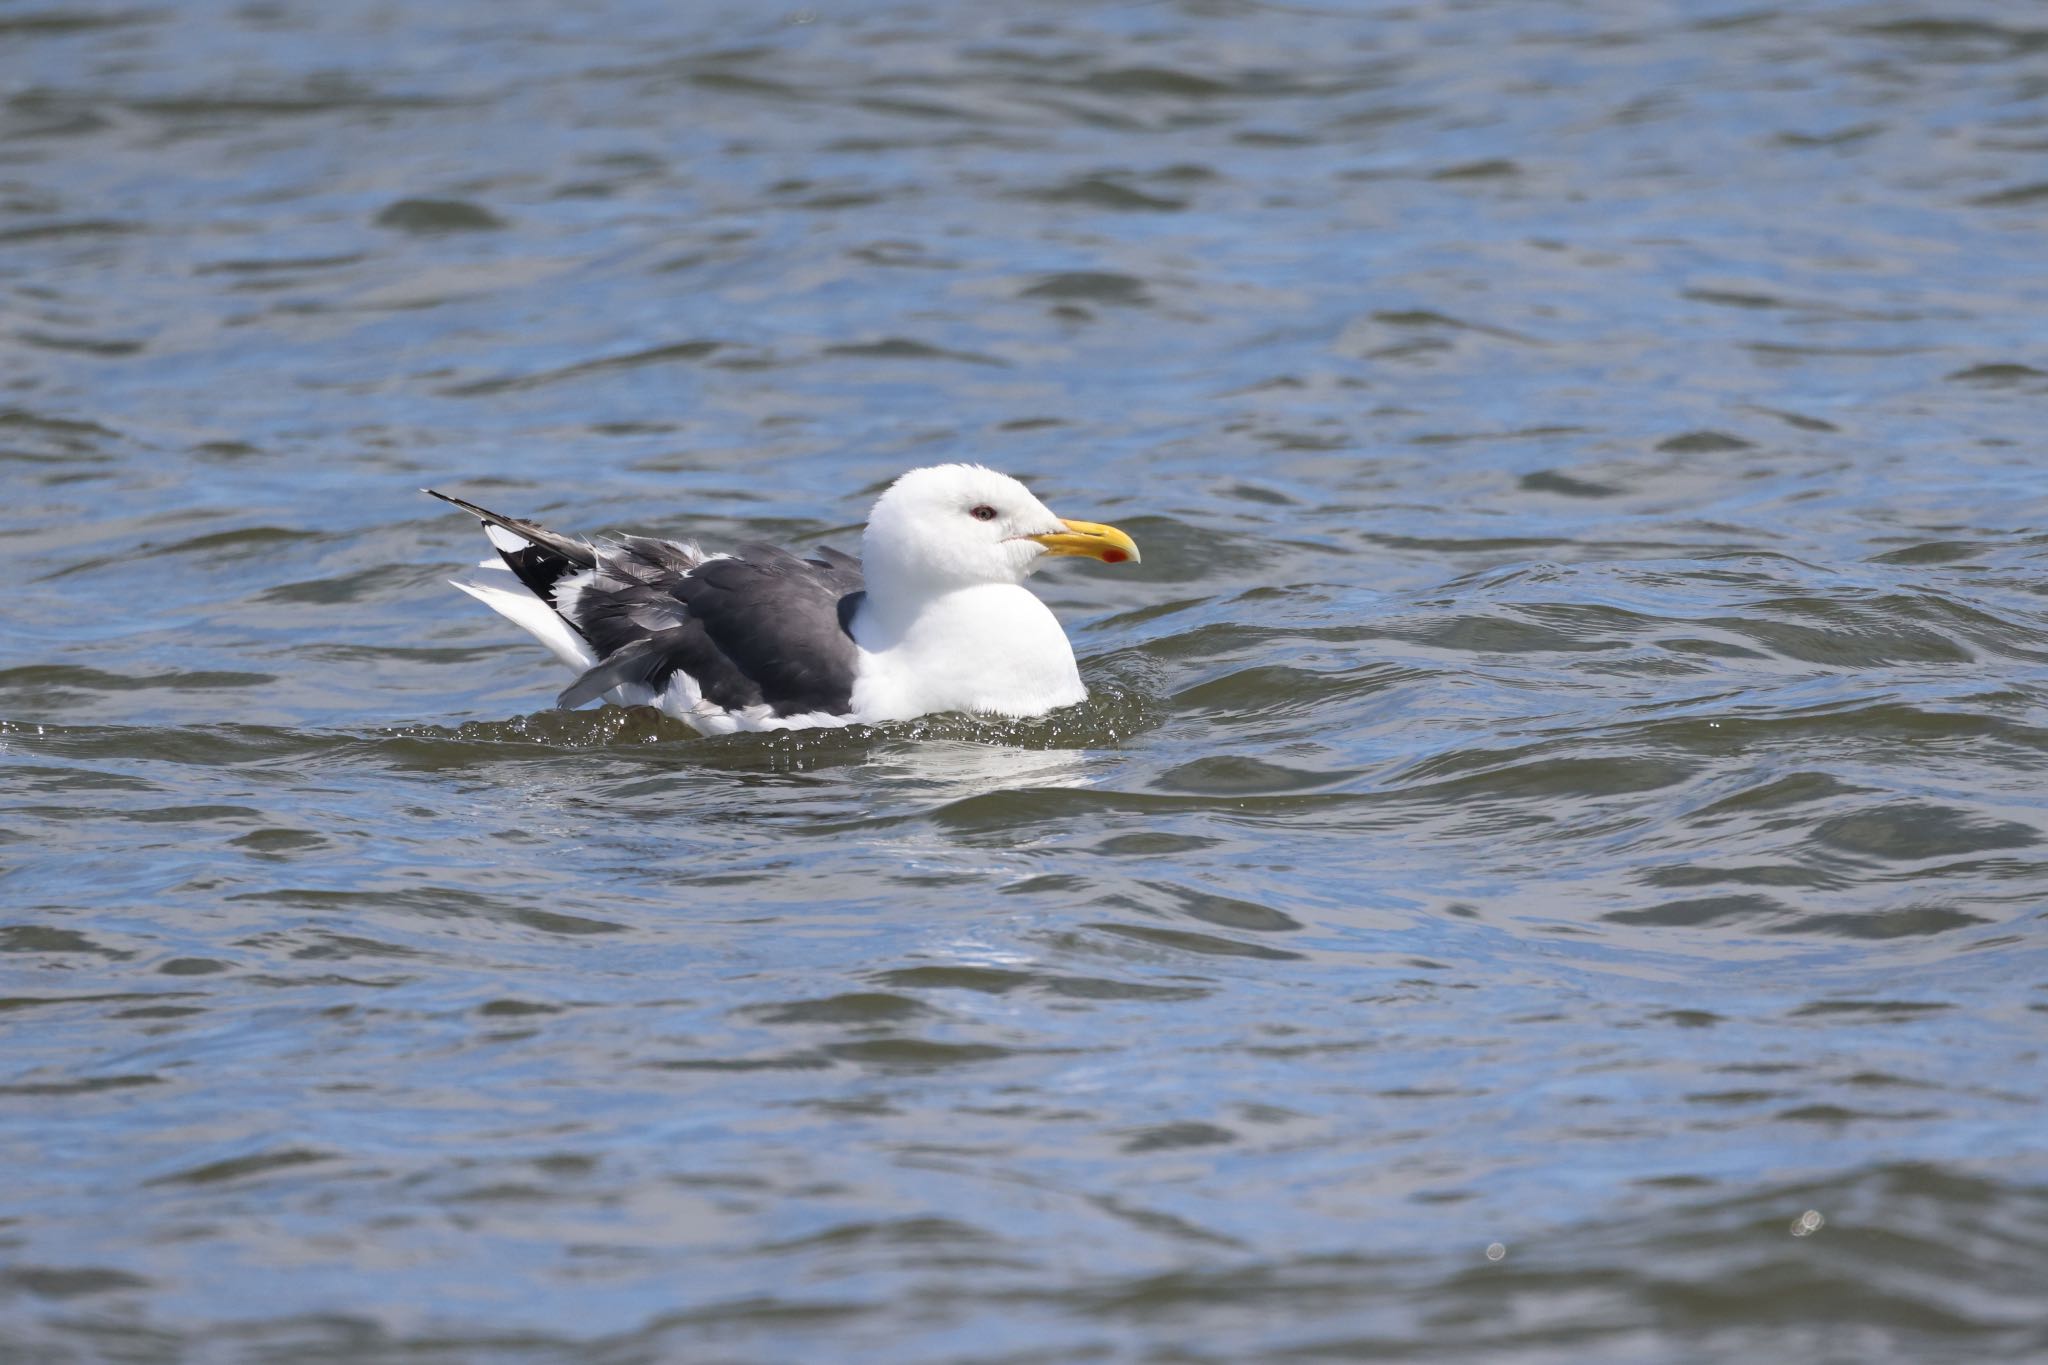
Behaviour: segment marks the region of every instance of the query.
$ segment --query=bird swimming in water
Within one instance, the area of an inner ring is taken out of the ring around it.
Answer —
[[[694,543],[628,536],[600,542],[565,536],[431,489],[425,491],[478,517],[498,556],[455,584],[532,634],[579,674],[557,703],[569,709],[603,697],[625,705],[653,705],[706,734],[873,723],[948,711],[1031,718],[1086,699],[1071,646],[1055,616],[1022,582],[1049,556],[1080,556],[1117,564],[1141,559],[1135,542],[1116,527],[1058,517],[1016,479],[979,466],[951,464],[908,471],[883,492],[870,513],[858,559],[828,548],[807,556],[762,543],[740,544],[733,553],[708,553]]]

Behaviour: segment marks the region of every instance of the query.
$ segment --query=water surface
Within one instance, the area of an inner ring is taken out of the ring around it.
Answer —
[[[2048,1355],[2047,921],[2048,499],[2039,436],[2048,386],[2048,28],[2032,5],[1662,3],[849,5],[45,3],[0,10],[0,954],[1,1359],[1203,1361],[1258,1359],[2020,1361]],[[966,457],[1025,475],[1056,509],[1129,528],[1145,563],[1046,572],[1095,698],[1052,718],[706,741],[644,712],[551,713],[557,666],[442,581],[482,552],[475,525],[415,493],[430,482],[557,526],[850,545],[873,494],[904,467]]]

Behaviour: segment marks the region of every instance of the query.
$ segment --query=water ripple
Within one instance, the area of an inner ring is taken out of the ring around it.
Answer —
[[[557,6],[87,8],[56,0],[0,20],[31,77],[0,100],[5,630],[0,632],[0,993],[11,1182],[0,1325],[24,1358],[1178,1360],[1819,1358],[2033,1360],[2048,1353],[2036,1273],[2048,1245],[2041,1111],[2048,670],[2040,472],[2039,23],[1864,0],[1759,8],[1131,6]],[[564,528],[851,546],[868,501],[903,467],[963,457],[1025,474],[1055,507],[1128,526],[1147,552],[1127,573],[1057,565],[1037,582],[1076,640],[1091,700],[1031,723],[962,718],[710,741],[646,709],[546,710],[559,670],[443,585],[481,546],[413,490],[447,480]]]

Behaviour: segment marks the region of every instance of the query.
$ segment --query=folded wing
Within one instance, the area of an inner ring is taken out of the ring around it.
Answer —
[[[435,493],[479,518],[505,566],[525,591],[517,594],[459,584],[538,636],[583,672],[557,699],[569,708],[612,694],[656,700],[669,709],[748,728],[771,718],[810,714],[843,715],[850,711],[859,652],[847,630],[863,587],[858,560],[827,548],[809,559],[767,544],[744,544],[732,555],[707,555],[695,544],[636,537],[598,544],[559,535],[529,521],[507,518],[469,502]],[[555,621],[568,626],[569,641],[549,636]],[[532,619],[541,603],[549,620]]]

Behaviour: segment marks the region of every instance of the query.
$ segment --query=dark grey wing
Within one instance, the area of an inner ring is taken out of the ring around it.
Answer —
[[[679,672],[693,679],[706,700],[729,710],[766,705],[776,717],[808,712],[843,714],[850,710],[859,652],[846,627],[863,584],[857,561],[831,550],[807,560],[774,546],[748,543],[733,556],[697,560],[685,546],[636,538],[599,551],[596,572],[562,603],[564,613],[595,647],[602,661],[562,694],[560,705],[577,706],[625,683],[638,683],[660,692]]]
[[[859,590],[862,576],[862,567],[859,559],[829,547],[819,547],[816,552],[816,558],[806,561],[820,568],[853,575],[856,581],[854,590]]]
[[[706,699],[731,711],[766,705],[777,717],[815,711],[841,715],[850,710],[858,656],[848,628],[864,587],[858,559],[825,547],[808,560],[766,543],[742,545],[735,556],[706,559],[695,545],[638,537],[598,546],[433,490],[423,490],[478,517],[508,568],[591,645],[599,660],[558,697],[558,704],[574,708],[625,685],[644,685],[659,694],[679,672],[690,676]]]

